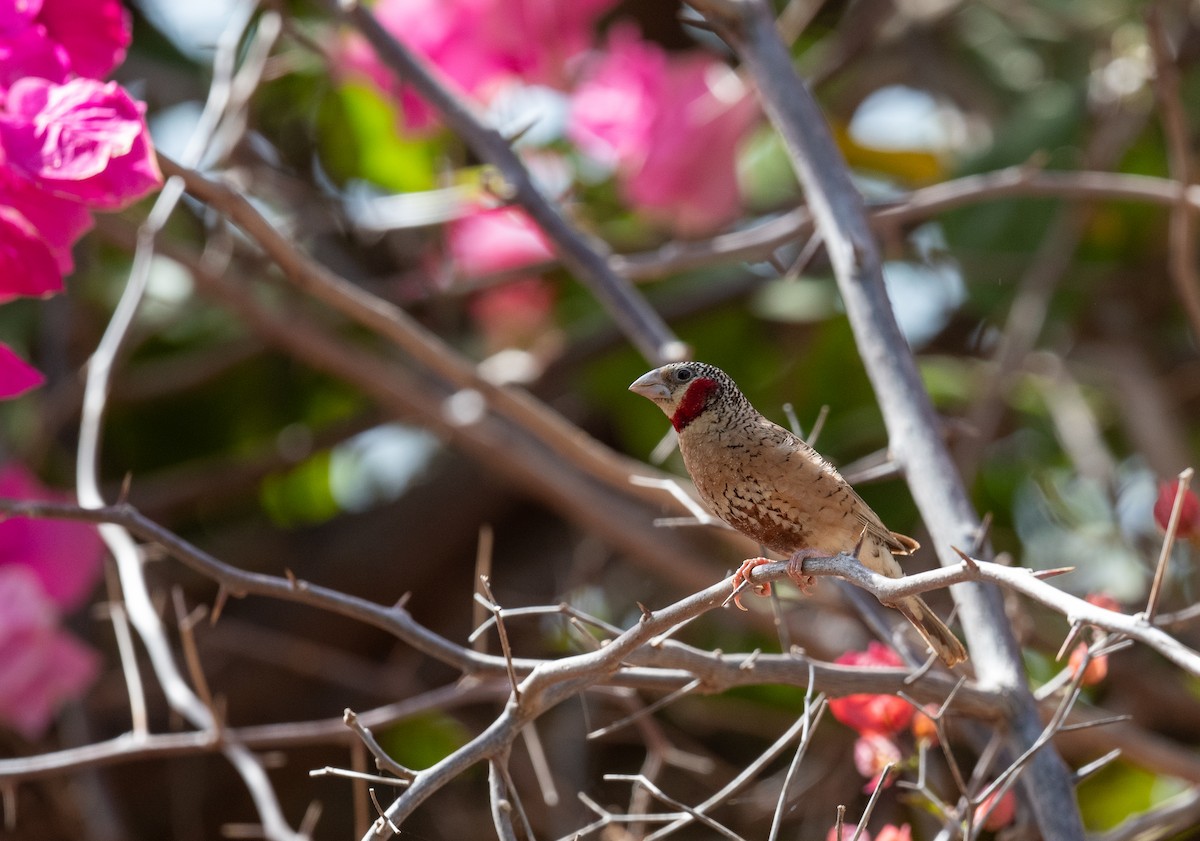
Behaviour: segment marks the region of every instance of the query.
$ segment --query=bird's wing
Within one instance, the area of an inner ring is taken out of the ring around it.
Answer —
[[[863,530],[894,554],[905,555],[917,549],[920,545],[913,539],[889,530],[878,516],[829,461],[791,431],[763,418],[761,425],[761,432],[765,440],[774,445],[763,449],[769,453],[774,453],[776,464],[767,466],[774,478],[774,491],[794,503],[794,507],[802,511],[810,507],[812,498],[839,497],[839,503],[852,511],[859,531]]]

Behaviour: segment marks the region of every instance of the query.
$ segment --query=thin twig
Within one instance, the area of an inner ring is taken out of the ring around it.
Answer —
[[[773,816],[768,841],[777,841],[781,829],[788,798],[788,791],[811,742],[811,736],[820,720],[827,706],[824,696],[820,696],[817,701],[815,710],[810,719],[810,712],[806,705],[806,710],[803,719],[806,731],[797,747],[785,776]]]
[[[490,761],[488,777],[491,809],[493,823],[500,841],[517,841],[517,837],[512,821],[513,803],[508,799],[509,790],[502,769],[502,760],[498,758]]]
[[[495,625],[510,682],[512,687],[514,701],[520,702],[520,687],[513,660],[513,656],[504,622],[503,611],[495,599],[487,576],[480,578],[478,582],[483,595],[476,594],[476,602],[482,604],[491,611],[496,621]]]
[[[703,680],[697,679],[660,698],[648,705],[642,706],[635,712],[609,725],[592,731],[586,734],[587,740],[595,740],[625,727],[643,717],[649,715],[673,702],[679,698],[691,693],[702,685]]]
[[[344,711],[343,718],[345,723],[359,738],[375,758],[376,765],[379,769],[391,773],[401,780],[411,782],[417,777],[417,773],[403,766],[391,757],[378,742],[369,728],[363,725],[355,712],[348,708]]]
[[[706,815],[669,796],[651,781],[641,775],[605,774],[604,779],[610,781],[628,781],[645,787],[658,799],[671,808],[687,813],[690,817],[732,841],[745,841],[742,837],[728,828]]]
[[[480,524],[477,544],[475,574],[474,579],[477,583],[491,576],[494,536],[491,524]],[[472,623],[477,629],[482,629],[485,618],[489,617],[495,622],[496,614],[490,611],[487,606],[476,599],[473,603]],[[476,651],[483,653],[487,652],[487,641],[485,636],[478,630],[469,639]]]
[[[522,735],[542,796],[543,802],[548,806],[553,807],[558,805],[560,799],[547,757],[535,724],[531,724],[522,729]]]
[[[1184,503],[1194,472],[1193,468],[1189,467],[1179,473],[1176,491],[1161,548],[1146,608],[1145,615],[1147,621],[1153,622],[1157,611],[1166,570],[1176,537]]]

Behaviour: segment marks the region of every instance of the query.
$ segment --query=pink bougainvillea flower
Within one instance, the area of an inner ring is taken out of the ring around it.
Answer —
[[[19,80],[9,91],[0,116],[0,142],[11,170],[59,196],[83,202],[93,208],[121,209],[162,183],[143,117],[144,106],[132,100],[120,85],[79,78],[60,85],[32,77]]]
[[[39,24],[31,24],[22,28],[5,31],[0,30],[0,93],[6,90],[19,79],[28,76],[38,77],[59,83],[66,81],[70,74],[70,59],[65,48],[51,39],[45,27]]]
[[[553,252],[541,229],[521,210],[509,207],[483,210],[460,218],[449,224],[447,234],[449,252],[459,272],[469,278],[518,268],[553,259]]]
[[[1181,539],[1200,540],[1200,501],[1194,491],[1189,488],[1184,493],[1176,535]],[[1177,481],[1160,482],[1158,495],[1153,510],[1154,521],[1160,529],[1165,531],[1168,526],[1178,487]]]
[[[41,10],[42,6],[42,0],[5,0],[0,3],[0,36],[23,30],[31,25]]]
[[[95,586],[101,572],[102,544],[94,525],[63,520],[37,520],[20,517],[9,517],[0,522],[0,571],[14,565],[30,570],[48,596],[60,609],[69,610],[79,606]],[[72,501],[71,495],[50,490],[44,486],[24,467],[16,463],[10,463],[0,469],[0,497],[25,500]]]
[[[642,40],[635,26],[628,24],[617,24],[612,29],[607,50],[597,55],[583,81],[572,97],[568,133],[573,142],[590,157],[610,168],[621,166],[634,170],[640,167],[646,156],[652,139],[659,100],[667,74],[667,53],[655,44]]]
[[[736,219],[742,207],[736,167],[736,150],[755,120],[758,108],[734,72],[722,63],[704,56],[690,56],[677,60],[669,74],[653,136],[642,165],[627,181],[626,192],[632,203],[652,216],[665,221],[681,235],[700,235],[713,231]]]
[[[889,765],[894,766],[902,759],[900,747],[889,737],[880,733],[869,732],[862,735],[856,740],[854,748],[854,759],[856,770],[869,781],[864,788],[865,793],[873,793],[881,783],[885,789],[892,784],[892,774],[885,779],[883,775]]]
[[[736,170],[736,149],[757,117],[757,106],[736,75],[721,61],[704,53],[668,54],[656,45],[642,40],[633,26],[615,26],[607,48],[592,62],[573,98],[568,135],[588,155],[617,170],[618,182],[627,202],[685,236],[709,233],[735,219],[742,206]]]
[[[987,820],[983,824],[983,828],[990,831],[1002,829],[1012,823],[1015,817],[1016,809],[1016,798],[1011,789],[1004,793],[997,804],[997,793],[995,792],[987,797],[975,810],[974,818],[977,823],[987,815]],[[994,809],[992,803],[996,803]]]
[[[0,206],[0,303],[21,296],[47,296],[62,290],[62,277],[54,251],[29,220],[13,208]]]
[[[77,696],[94,680],[98,670],[98,656],[94,651],[60,629],[55,605],[47,596],[33,571],[21,566],[0,566],[0,721],[26,738],[35,739],[43,734],[59,705],[66,699]]]
[[[119,0],[41,0],[37,21],[44,25],[53,41],[63,46],[69,58],[71,71],[80,76],[102,79],[123,61],[131,39],[131,33],[128,16]]]
[[[448,249],[457,271],[468,278],[521,268],[552,259],[554,253],[540,228],[522,211],[515,208],[506,207],[478,212],[456,219],[447,229]],[[469,311],[479,326],[490,349],[526,346],[543,333],[550,323],[554,301],[553,287],[540,278],[532,276],[515,279],[479,293],[471,300]]]
[[[510,79],[561,88],[565,83],[569,61],[588,47],[595,20],[617,0],[575,0],[566,4],[557,0],[380,0],[373,9],[381,25],[427,61],[449,84],[485,102]],[[349,37],[339,58],[343,69],[368,76],[378,87],[399,100],[406,131],[424,131],[437,123],[434,111],[378,61],[370,47],[358,36]]]
[[[830,710],[836,719],[862,734],[873,733],[888,735],[896,733],[909,726],[914,714],[912,706],[898,696],[877,694],[855,694],[843,698],[831,699],[829,703]],[[872,641],[865,652],[848,652],[837,658],[836,663],[843,665],[877,667],[900,667],[904,663],[895,652],[881,643]]]
[[[44,383],[43,375],[23,360],[6,345],[0,342],[0,399],[9,399],[14,398]]]
[[[53,196],[33,183],[17,176],[0,166],[0,206],[5,206],[19,213],[32,227],[51,252],[61,275],[69,274],[74,267],[71,249],[75,242],[93,227],[94,221],[88,208],[78,202]],[[13,285],[12,275],[0,275],[0,300],[6,300]],[[51,294],[62,289],[60,277],[52,287],[36,292],[16,293],[42,295]]]
[[[912,832],[911,827],[907,822],[898,827],[892,824],[888,824],[881,828],[875,837],[875,841],[912,841]]]

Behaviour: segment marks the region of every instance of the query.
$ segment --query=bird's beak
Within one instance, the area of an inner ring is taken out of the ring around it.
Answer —
[[[629,386],[629,390],[651,400],[660,400],[669,399],[671,395],[670,389],[662,380],[660,371],[656,369],[645,374],[636,380]]]

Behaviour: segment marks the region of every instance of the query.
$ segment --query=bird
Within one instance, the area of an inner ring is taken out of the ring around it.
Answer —
[[[687,361],[668,364],[645,373],[629,386],[629,390],[652,401],[668,416],[676,432],[683,460],[699,495],[711,512],[731,527],[773,551],[793,559],[788,575],[804,589],[812,580],[802,573],[803,558],[857,552],[858,560],[868,569],[895,579],[904,574],[895,556],[911,554],[920,545],[913,539],[891,531],[830,463],[797,435],[759,414],[728,374],[711,364]],[[918,595],[898,599],[894,605],[908,620],[948,668],[968,659],[963,644]],[[747,559],[731,580],[736,590],[756,565],[770,562],[764,558]],[[760,595],[770,594],[769,584],[756,589]]]

